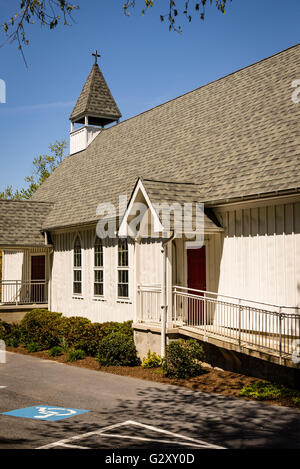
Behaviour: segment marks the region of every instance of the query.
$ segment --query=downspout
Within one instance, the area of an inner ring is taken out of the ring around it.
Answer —
[[[45,245],[50,248],[47,255],[48,263],[47,261],[48,267],[48,310],[51,311],[52,307],[52,257],[54,250],[52,245],[48,244],[48,238],[46,230],[44,233]]]
[[[51,311],[52,309],[52,261],[53,257],[52,257],[54,250],[52,247],[49,251],[48,256],[48,283],[49,281],[48,290],[48,310]]]
[[[164,259],[163,266],[164,264],[163,273],[163,285],[164,303],[161,308],[162,308],[161,323],[161,357],[163,358],[165,357],[166,343],[166,325],[168,305],[167,294],[167,262],[168,248],[168,244],[176,237],[176,233],[174,229],[172,235],[166,240],[162,242],[162,251],[161,251],[164,255]]]

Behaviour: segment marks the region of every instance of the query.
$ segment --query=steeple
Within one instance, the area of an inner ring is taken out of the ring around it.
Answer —
[[[74,153],[82,150],[86,148],[105,125],[118,121],[121,116],[121,114],[101,71],[96,60],[100,57],[97,50],[92,54],[95,58],[95,62],[85,83],[80,95],[70,116],[71,124],[70,153]],[[74,130],[74,124],[84,124],[80,129]],[[81,137],[79,138],[80,133]]]

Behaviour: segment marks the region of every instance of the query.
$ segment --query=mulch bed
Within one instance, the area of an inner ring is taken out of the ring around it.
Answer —
[[[74,362],[68,362],[65,354],[54,358],[49,356],[47,351],[34,352],[29,352],[21,345],[17,348],[11,347],[7,347],[7,351],[28,355],[44,359],[51,360],[73,366],[109,373],[162,383],[186,387],[192,390],[196,391],[217,393],[232,397],[238,397],[242,399],[250,400],[250,398],[238,396],[242,388],[249,385],[254,382],[261,381],[257,378],[241,374],[210,367],[204,364],[204,372],[199,376],[188,379],[180,379],[168,378],[163,376],[160,369],[145,369],[140,366],[131,367],[121,366],[110,366],[106,367],[102,366],[92,357],[87,357],[81,360]],[[268,404],[298,408],[291,399],[286,398],[277,400],[265,400],[264,403]]]

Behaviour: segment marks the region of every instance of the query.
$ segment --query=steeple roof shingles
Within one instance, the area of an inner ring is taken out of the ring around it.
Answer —
[[[98,64],[94,64],[74,108],[70,117],[71,121],[76,122],[81,119],[86,115],[101,118],[103,118],[112,122],[119,119],[121,115],[120,111],[113,97],[101,71]]]

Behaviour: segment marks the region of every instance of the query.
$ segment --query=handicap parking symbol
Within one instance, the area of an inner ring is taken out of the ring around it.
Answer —
[[[2,413],[1,415],[6,415],[18,417],[39,420],[54,421],[65,419],[79,415],[83,413],[89,412],[89,410],[79,409],[75,409],[59,407],[55,407],[43,405],[38,406],[23,408],[7,412]]]

